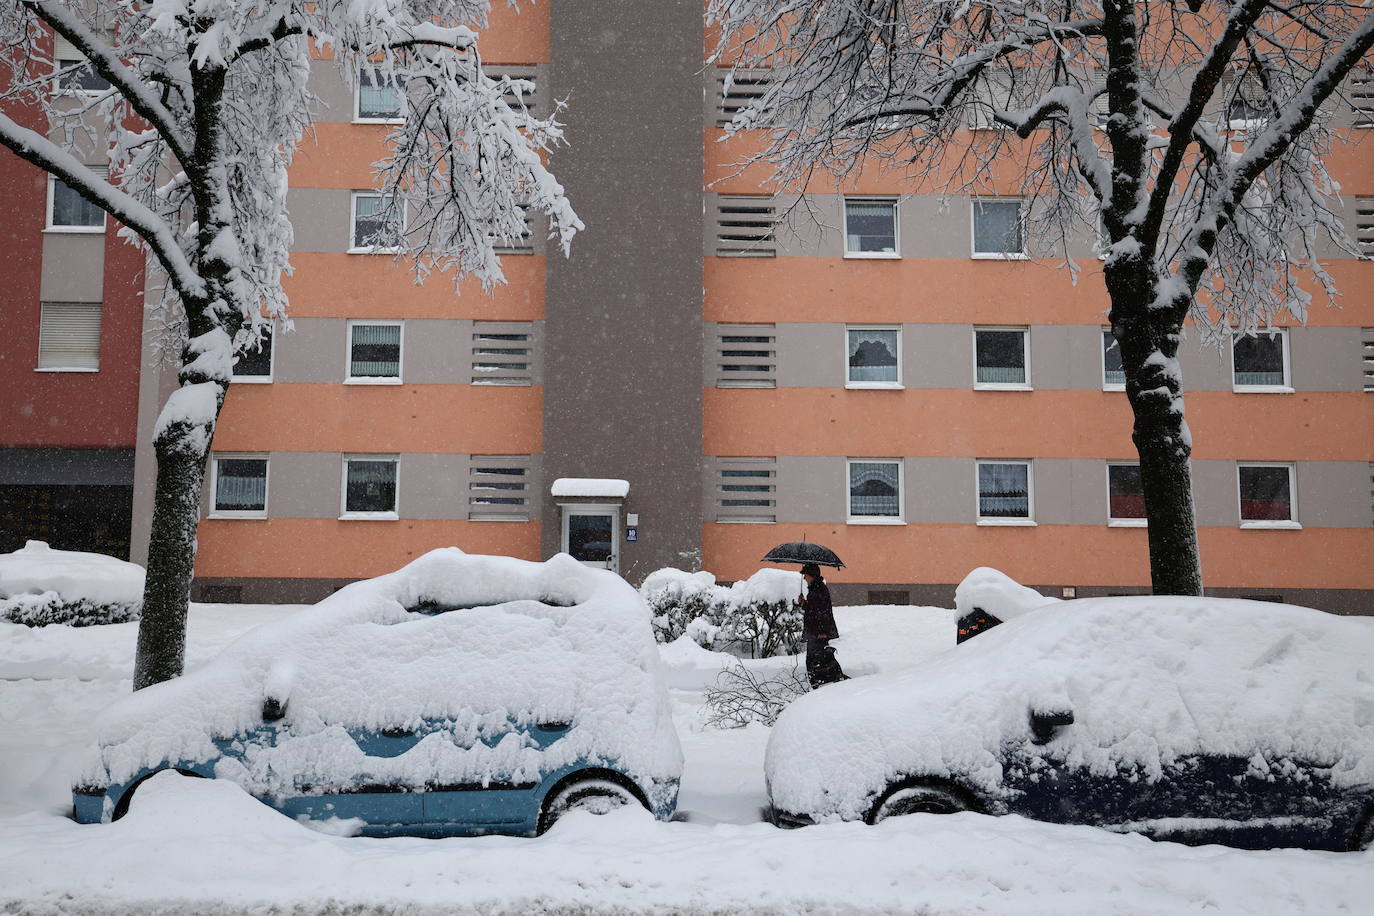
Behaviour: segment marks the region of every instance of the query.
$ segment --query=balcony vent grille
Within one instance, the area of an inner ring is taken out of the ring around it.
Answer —
[[[717,227],[715,255],[722,257],[775,257],[777,253],[775,230],[777,216],[775,204],[771,198],[761,197],[720,197],[717,203]]]
[[[496,385],[519,386],[533,384],[534,368],[537,358],[533,325],[528,323],[475,322],[472,338],[472,369],[471,382],[475,385]]]
[[[532,456],[495,456],[473,455],[469,466],[468,485],[468,519],[475,521],[528,521],[530,517],[529,496],[533,491]]]
[[[764,96],[772,82],[772,78],[766,70],[745,70],[735,71],[732,77],[730,70],[720,70],[717,77],[719,106],[717,114],[717,127],[729,126],[737,113]]]
[[[715,490],[716,521],[731,523],[776,523],[776,457],[717,458],[717,478]]]
[[[776,330],[773,324],[751,325],[717,325],[717,359],[718,372],[716,388],[776,388]]]

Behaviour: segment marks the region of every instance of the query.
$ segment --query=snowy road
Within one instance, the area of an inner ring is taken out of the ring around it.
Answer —
[[[1374,853],[1244,852],[1214,847],[1195,849],[1077,827],[1057,827],[1014,818],[912,816],[870,828],[849,823],[782,832],[756,819],[765,799],[761,765],[768,729],[713,730],[699,724],[700,688],[713,676],[710,655],[666,658],[687,765],[680,801],[689,821],[663,824],[636,810],[601,817],[575,813],[540,839],[375,840],[329,836],[287,820],[228,784],[166,776],[146,787],[127,818],[111,826],[78,826],[66,818],[70,779],[87,723],[109,699],[128,689],[134,626],[34,630],[0,624],[0,913],[194,914],[555,912],[830,913],[838,912],[1111,914],[1118,913],[1369,913],[1374,895]],[[930,608],[839,610],[844,664],[854,675],[919,663],[950,640],[950,612]],[[194,607],[188,661],[197,665],[248,626],[281,614],[281,608]]]

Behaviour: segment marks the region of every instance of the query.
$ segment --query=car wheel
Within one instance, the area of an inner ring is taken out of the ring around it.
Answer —
[[[112,821],[117,821],[126,815],[136,792],[142,785],[154,776],[171,769],[184,776],[195,778],[206,778],[201,774],[188,769],[176,768],[165,768],[143,776],[123,793],[114,807],[111,818]]]
[[[538,833],[543,834],[562,816],[573,810],[581,810],[600,815],[625,806],[639,804],[639,800],[629,789],[609,779],[587,778],[568,783],[554,790],[544,804],[539,820]]]
[[[866,823],[875,824],[888,818],[918,813],[951,814],[971,809],[969,802],[958,792],[940,786],[904,783],[893,787],[875,804],[866,817]]]

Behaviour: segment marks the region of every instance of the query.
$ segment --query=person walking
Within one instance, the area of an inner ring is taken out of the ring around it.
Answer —
[[[835,622],[830,592],[816,564],[805,564],[801,571],[807,583],[807,593],[804,602],[800,597],[796,600],[803,608],[803,631],[806,647],[806,666],[808,678],[813,689],[826,684],[848,679],[835,657],[834,650],[829,644],[830,640],[839,636]]]

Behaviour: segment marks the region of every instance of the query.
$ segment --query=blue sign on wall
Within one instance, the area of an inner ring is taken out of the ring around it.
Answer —
[[[628,527],[625,529],[626,535],[626,540],[629,542],[637,542],[638,532],[637,528],[632,527]]]

